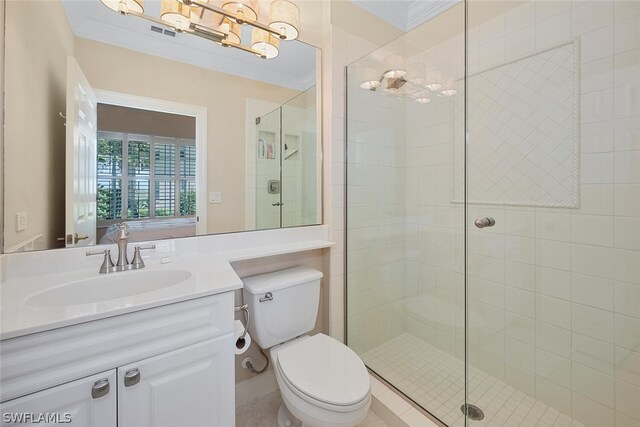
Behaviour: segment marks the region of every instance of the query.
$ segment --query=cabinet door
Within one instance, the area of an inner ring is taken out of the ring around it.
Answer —
[[[181,426],[185,427],[210,426],[232,427],[235,421],[234,346],[233,333],[222,337],[180,349],[118,368],[119,427],[170,427]]]
[[[1,425],[53,426],[62,424],[80,427],[117,427],[116,391],[115,387],[116,381],[115,369],[107,372],[71,382],[2,403],[1,407],[2,416]]]

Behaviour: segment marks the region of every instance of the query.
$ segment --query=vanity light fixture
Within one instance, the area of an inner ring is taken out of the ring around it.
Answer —
[[[212,0],[161,0],[161,11],[160,18],[144,14],[144,0],[101,0],[108,8],[121,14],[136,16],[170,28],[180,33],[190,34],[204,38],[226,47],[233,47],[266,59],[274,58],[279,54],[280,40],[293,40],[298,37],[300,26],[300,11],[297,5],[288,0],[273,0],[270,5],[270,13],[266,24],[259,21],[259,0],[215,0],[220,6],[214,5]],[[253,27],[250,45],[242,44],[242,24]]]
[[[269,27],[277,31],[281,35],[286,36],[282,40],[292,40],[298,38],[300,23],[300,10],[298,6],[286,0],[275,0],[270,4]]]
[[[116,12],[123,14],[127,14],[131,12],[138,13],[144,13],[144,0],[102,0],[103,4],[104,4],[110,9]]]
[[[226,34],[226,41],[238,44],[241,42],[241,37],[242,25],[230,19],[225,17],[222,22],[217,28],[222,33]]]
[[[270,33],[266,31],[259,28],[253,28],[252,32],[251,41],[251,48],[260,53],[264,58],[268,59],[275,58],[279,53],[279,43],[280,39],[276,38]]]

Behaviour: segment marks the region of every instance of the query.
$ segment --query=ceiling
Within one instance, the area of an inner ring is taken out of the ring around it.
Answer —
[[[99,0],[62,0],[63,5],[72,30],[76,36],[192,65],[302,91],[314,85],[316,78],[316,48],[297,40],[281,42],[279,56],[273,59],[264,60],[250,54],[231,48],[225,48],[205,39],[186,34],[177,34],[173,37],[151,31],[151,22],[131,16],[122,16],[105,7]],[[145,13],[156,17],[160,16],[160,0],[145,0]],[[247,43],[250,38],[251,29],[245,26],[242,39]]]
[[[461,0],[350,0],[355,4],[365,10],[406,33],[456,4]]]

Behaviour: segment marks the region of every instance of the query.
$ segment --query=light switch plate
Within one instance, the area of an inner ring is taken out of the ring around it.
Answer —
[[[23,231],[27,229],[27,213],[25,212],[19,212],[17,213],[16,214],[16,231]]]
[[[209,195],[209,203],[214,204],[218,204],[222,203],[222,199],[221,192],[210,192]]]

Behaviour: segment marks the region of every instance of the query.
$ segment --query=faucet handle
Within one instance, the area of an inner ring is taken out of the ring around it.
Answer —
[[[145,265],[142,257],[140,252],[143,250],[151,250],[156,248],[155,244],[151,245],[143,246],[136,246],[134,249],[134,255],[133,259],[131,263],[131,269],[140,269],[145,267]]]
[[[99,271],[100,274],[105,274],[109,273],[113,271],[114,265],[113,261],[112,261],[110,253],[110,249],[104,249],[106,250],[88,251],[86,252],[86,256],[104,255],[104,259]]]

